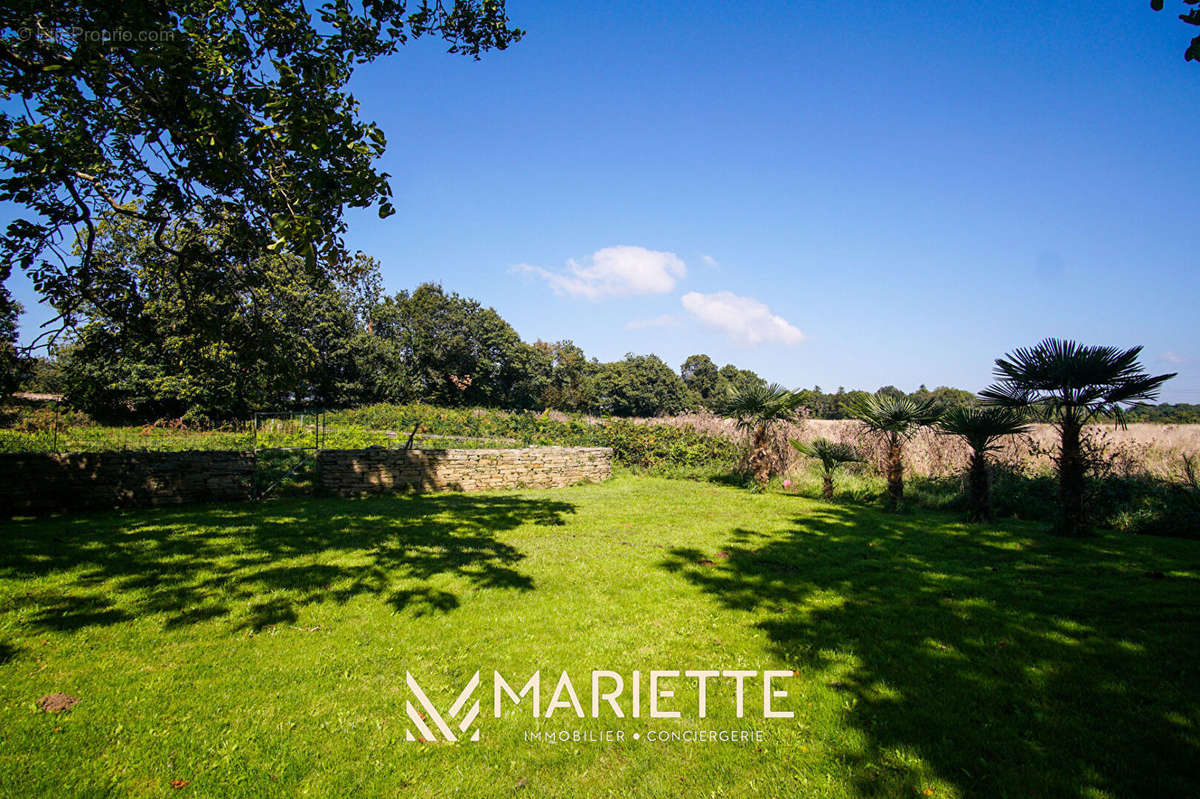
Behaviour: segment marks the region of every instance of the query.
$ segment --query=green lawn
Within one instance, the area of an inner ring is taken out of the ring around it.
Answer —
[[[1076,542],[1050,538],[1037,526],[1009,522],[979,529],[934,512],[889,517],[875,510],[694,482],[622,476],[607,483],[562,490],[344,500],[307,498],[0,524],[0,794],[17,796],[494,796],[998,796],[1200,796],[1200,541],[1107,536]],[[498,720],[491,715],[491,670],[515,683],[542,669],[544,706],[561,670],[569,670],[588,712],[591,670],[706,669],[796,670],[779,705],[796,713],[793,719],[761,719],[761,687],[748,693],[746,718],[734,718],[728,681],[712,683],[708,718],[697,719],[694,680],[669,680],[683,719],[531,717],[520,704]],[[477,669],[485,676],[479,742],[427,743],[405,741],[408,670],[444,709]],[[648,731],[762,729],[762,743],[647,742]],[[623,730],[625,741],[546,744],[524,740],[525,732]],[[60,690],[80,699],[74,709],[55,715],[36,710],[39,697]]]

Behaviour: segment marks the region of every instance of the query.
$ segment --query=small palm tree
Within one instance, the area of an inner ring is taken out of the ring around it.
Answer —
[[[823,495],[826,500],[832,501],[834,497],[833,474],[843,464],[853,462],[860,462],[862,458],[856,449],[848,444],[832,442],[822,437],[807,443],[794,440],[790,441],[791,445],[802,454],[820,460],[823,471]]]
[[[910,397],[888,392],[862,396],[846,404],[847,408],[866,428],[882,437],[886,448],[887,509],[898,510],[903,503],[903,445],[923,426],[929,426],[939,417],[933,399],[917,400]]]
[[[1155,399],[1162,384],[1176,373],[1149,376],[1138,361],[1142,346],[1123,350],[1113,347],[1081,345],[1073,341],[1049,338],[1032,347],[1020,348],[996,361],[994,371],[998,381],[979,394],[986,402],[1003,407],[1032,410],[1057,428],[1061,437],[1057,462],[1059,486],[1059,517],[1056,528],[1062,535],[1081,536],[1087,532],[1084,498],[1086,464],[1082,448],[1082,428],[1098,414],[1112,415],[1119,426],[1125,424],[1124,411],[1133,406]]]
[[[771,467],[770,446],[770,431],[777,422],[793,420],[801,397],[777,384],[753,386],[731,391],[727,410],[737,420],[738,428],[747,432],[750,439],[750,455],[748,464],[756,482],[761,487],[765,487],[770,478]]]
[[[940,433],[961,436],[972,450],[967,479],[968,520],[973,522],[991,519],[990,493],[990,477],[986,454],[998,448],[999,438],[1027,432],[1030,427],[1023,414],[1014,409],[998,407],[971,407],[955,406],[945,411],[937,425]]]

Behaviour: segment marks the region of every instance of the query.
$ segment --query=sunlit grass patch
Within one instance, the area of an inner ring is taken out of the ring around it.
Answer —
[[[722,484],[622,476],[606,483],[553,491],[335,499],[287,499],[256,505],[195,507],[10,522],[0,532],[0,795],[176,795],[171,780],[188,780],[187,793],[211,796],[492,796],[518,790],[528,796],[965,796],[1195,795],[1200,787],[1198,664],[1200,657],[1200,543],[1117,535],[1063,542],[1028,524],[965,525],[953,514],[913,510],[899,516],[776,493],[754,494]],[[521,679],[540,668],[549,687],[564,668],[583,684],[591,669],[787,669],[790,719],[736,718],[727,687],[716,686],[704,720],[682,677],[673,684],[682,719],[487,717],[478,743],[414,744],[405,740],[406,670],[440,699],[453,696],[476,670]],[[697,730],[762,728],[765,740],[754,745],[662,743],[530,744],[524,735],[561,729]],[[42,713],[33,703],[59,690],[80,701],[62,714]]]

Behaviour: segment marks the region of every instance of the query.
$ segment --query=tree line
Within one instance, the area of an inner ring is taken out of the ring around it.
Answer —
[[[53,357],[25,364],[24,388],[63,394],[68,404],[103,420],[181,418],[202,423],[244,418],[256,409],[290,407],[347,407],[378,402],[424,402],[446,406],[477,406],[521,410],[551,409],[613,416],[658,416],[702,409],[725,413],[732,393],[767,384],[756,372],[729,364],[720,367],[706,354],[691,355],[677,372],[657,356],[632,354],[614,362],[599,362],[569,340],[526,343],[495,310],[431,282],[388,295],[383,290],[378,261],[360,254],[331,277],[314,275],[299,257],[285,252],[266,252],[244,267],[176,269],[175,260],[157,244],[155,226],[136,217],[110,214],[98,224],[91,259],[94,276],[88,298],[66,310],[73,324],[53,348]],[[857,392],[824,393],[818,387],[803,393],[814,414],[837,418]],[[192,230],[187,245],[198,250],[220,248],[235,232],[220,224]],[[950,401],[970,401],[968,391],[920,392]]]
[[[73,306],[73,328],[54,346],[53,357],[18,363],[10,387],[63,394],[68,404],[103,420],[179,418],[202,423],[244,418],[255,410],[294,407],[350,407],[377,402],[422,402],[451,407],[476,406],[518,410],[555,410],[603,415],[649,417],[701,410],[732,416],[738,395],[768,386],[764,377],[733,364],[718,366],[708,354],[691,354],[676,371],[655,354],[631,354],[618,361],[600,362],[569,340],[525,342],[495,310],[431,282],[388,295],[383,289],[378,262],[360,253],[332,277],[314,276],[295,254],[267,252],[245,268],[179,270],[155,242],[155,229],[142,219],[113,214],[98,224],[92,261],[95,277],[88,300]],[[868,395],[908,398],[943,409],[972,405],[972,392],[944,387],[906,393],[891,385],[869,392],[816,387],[794,391],[797,403],[813,418],[850,418]],[[217,248],[231,233],[219,225],[206,228],[193,247]],[[14,324],[6,335],[15,340]]]

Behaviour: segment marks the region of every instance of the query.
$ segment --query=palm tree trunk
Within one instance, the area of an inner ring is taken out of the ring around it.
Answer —
[[[887,501],[886,505],[888,510],[899,510],[903,502],[904,483],[903,476],[902,445],[900,441],[893,438],[888,441],[886,466],[888,487],[887,488]]]
[[[1057,531],[1064,536],[1079,537],[1087,534],[1087,528],[1084,505],[1085,471],[1081,440],[1081,426],[1075,418],[1067,417],[1063,419],[1061,433],[1061,448],[1058,465],[1059,475],[1059,517]]]
[[[968,476],[968,520],[972,522],[979,522],[991,519],[990,503],[990,480],[985,457],[982,452],[972,452]]]
[[[764,425],[756,432],[753,445],[754,449],[750,464],[755,480],[761,488],[765,488],[770,478],[770,460],[767,441],[767,429]]]
[[[826,471],[823,476],[823,496],[828,501],[832,501],[834,497],[833,486],[832,472]]]

